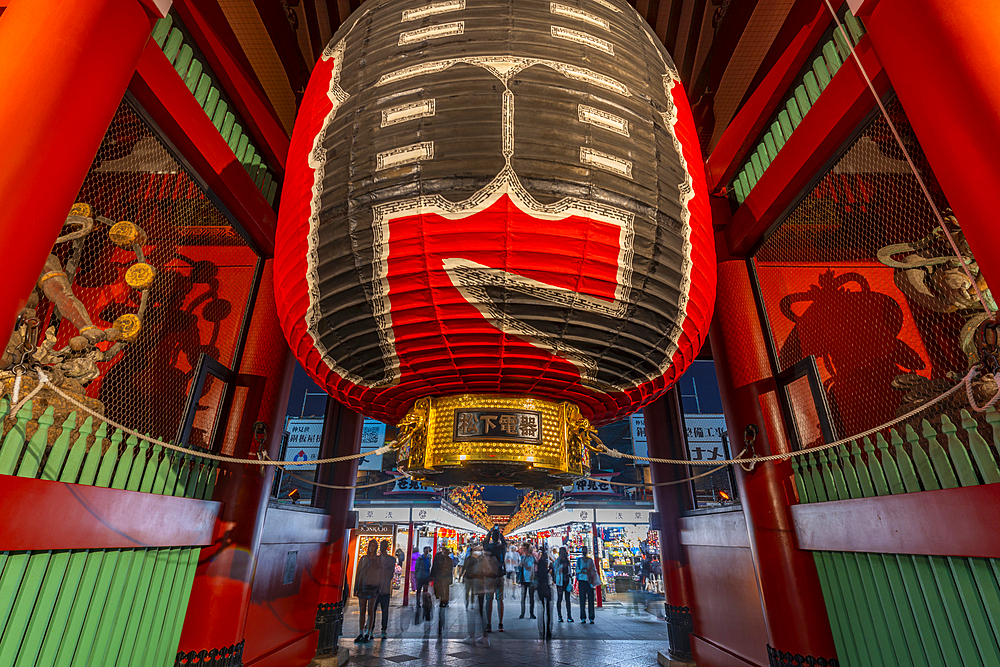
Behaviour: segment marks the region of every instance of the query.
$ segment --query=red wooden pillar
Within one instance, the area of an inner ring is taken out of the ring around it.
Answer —
[[[768,637],[768,650],[829,659],[835,657],[835,649],[812,554],[797,548],[789,508],[795,502],[791,465],[786,461],[761,464],[750,475],[737,468],[737,478],[748,530]],[[763,334],[755,305],[748,268],[744,260],[720,258],[716,309],[710,337],[726,420],[734,454],[742,450],[742,435],[749,424],[760,428],[754,451],[761,456],[788,450]]]
[[[666,613],[670,640],[670,654],[680,658],[691,658],[690,641],[687,636],[692,628],[690,570],[680,541],[679,522],[684,506],[683,495],[689,493],[690,485],[684,483],[667,486],[653,486],[654,505],[660,520],[660,549]],[[685,459],[684,440],[680,418],[681,410],[678,391],[676,386],[643,410],[650,458]],[[687,476],[686,468],[658,463],[650,463],[651,480],[654,484],[673,481]]]
[[[997,203],[996,192],[1000,184],[1000,119],[996,110],[1000,109],[1000,44],[996,41],[1000,30],[1000,4],[993,0],[866,0],[856,12],[864,22],[878,56],[977,259],[984,275],[991,286],[1000,286],[1000,264],[994,260],[1000,244],[1000,226],[996,225]]]
[[[217,649],[240,645],[243,641],[247,614],[250,604],[253,574],[262,533],[264,516],[274,475],[274,466],[266,466],[262,475],[260,466],[222,463],[213,499],[224,503],[221,519],[226,529],[221,541],[201,551],[179,646],[185,652]],[[266,378],[257,418],[267,425],[267,439],[262,447],[271,458],[277,459],[295,360],[284,341],[274,304],[272,261],[268,260],[265,267],[239,372]],[[252,445],[241,437],[233,456],[246,457]]]
[[[347,588],[343,590],[349,557],[349,530],[354,527],[349,520],[355,494],[355,489],[321,489],[317,490],[320,498],[319,505],[328,508],[330,519],[329,539],[322,562],[323,568],[318,574],[320,604],[345,601],[349,596],[351,581],[347,581]],[[325,442],[323,449],[325,457],[336,457],[359,454],[363,418],[334,400],[329,398],[326,414]],[[358,459],[326,466],[320,472],[323,482],[336,486],[353,486],[357,483]]]
[[[153,19],[139,0],[14,0],[7,5],[0,23],[0,90],[4,91],[0,108],[0,145],[4,154],[0,164],[0,266],[4,266],[4,287],[0,292],[0,342],[5,346],[17,315],[23,307],[39,275],[136,68],[151,31]]]

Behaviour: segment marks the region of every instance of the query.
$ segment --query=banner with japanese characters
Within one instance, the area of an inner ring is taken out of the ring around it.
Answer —
[[[288,435],[284,459],[286,461],[313,461],[319,458],[324,422],[324,418],[289,418],[286,423],[286,431]],[[316,465],[300,465],[288,467],[293,472],[312,471],[316,469]]]
[[[684,414],[685,429],[689,460],[696,461],[703,461],[724,460],[729,458],[726,438],[727,428],[724,415],[720,414]]]
[[[431,495],[440,494],[440,489],[424,486],[421,482],[407,477],[394,471],[389,473],[397,477],[395,483],[389,490],[385,491],[385,495],[398,494],[410,494]]]
[[[608,480],[619,473],[595,473],[589,477],[577,480],[572,487],[564,487],[564,497],[589,496],[601,495],[612,496],[619,496],[621,487],[608,484]]]

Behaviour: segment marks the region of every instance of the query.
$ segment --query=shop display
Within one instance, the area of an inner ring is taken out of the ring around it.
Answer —
[[[445,14],[408,23],[404,16],[420,11],[399,0],[362,7],[337,33],[312,72],[290,145],[275,247],[275,287],[284,333],[306,371],[338,401],[371,418],[400,425],[399,463],[419,480],[437,486],[474,482],[553,488],[587,472],[593,426],[617,421],[653,400],[674,383],[702,347],[712,315],[715,287],[714,242],[695,123],[678,74],[662,44],[632,6],[619,0],[562,14],[545,5],[500,0],[432,5]],[[581,32],[580,16],[605,27],[600,38]],[[365,66],[374,56],[384,67]]]

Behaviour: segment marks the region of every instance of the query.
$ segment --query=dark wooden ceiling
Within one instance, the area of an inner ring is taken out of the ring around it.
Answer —
[[[785,24],[795,18],[793,8],[814,5],[816,0],[628,0],[650,25],[673,57],[691,101],[706,157],[775,52],[780,50]],[[362,4],[361,0],[197,0],[218,4],[226,15],[276,113],[289,133],[312,66],[338,27]]]

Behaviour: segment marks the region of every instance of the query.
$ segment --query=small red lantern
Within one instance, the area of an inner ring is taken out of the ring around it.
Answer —
[[[281,205],[275,263],[278,300],[287,339],[307,372],[341,402],[370,417],[401,424],[410,470],[436,481],[543,482],[546,475],[584,473],[590,424],[609,423],[637,410],[672,385],[701,349],[711,317],[715,287],[715,260],[701,157],[689,106],[671,60],[644,20],[623,0],[586,0],[572,4],[507,0],[446,0],[427,4],[390,0],[365,3],[337,33],[313,72],[293,133]]]

